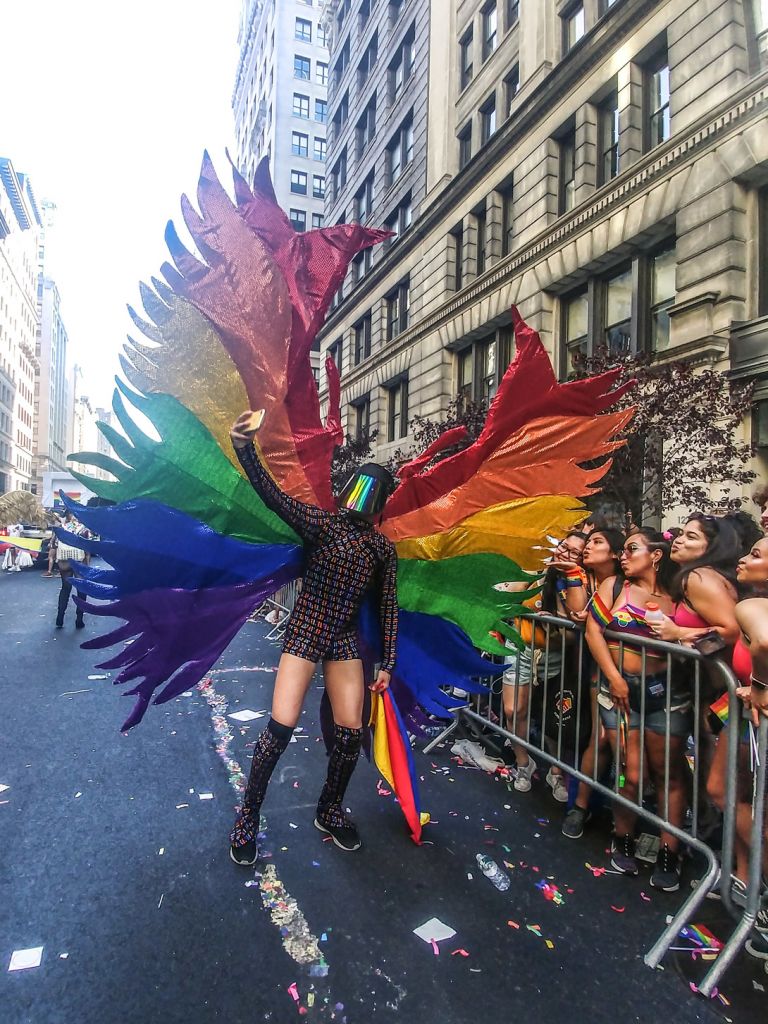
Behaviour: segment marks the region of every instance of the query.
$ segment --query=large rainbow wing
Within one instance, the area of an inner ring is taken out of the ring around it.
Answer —
[[[472,686],[465,678],[477,650],[503,655],[505,648],[490,634],[494,631],[516,640],[518,635],[506,620],[522,611],[521,603],[531,591],[516,593],[495,590],[495,585],[509,580],[526,581],[542,569],[549,536],[561,537],[587,514],[578,498],[592,493],[611,464],[610,453],[624,442],[617,437],[633,415],[633,410],[610,411],[629,385],[615,389],[618,372],[560,384],[538,335],[512,309],[517,352],[491,405],[483,431],[470,447],[428,468],[430,454],[455,438],[445,438],[401,471],[401,483],[387,504],[382,531],[395,542],[398,553],[398,598],[401,611],[397,676],[417,702],[436,712],[456,703],[439,688],[447,683]],[[474,674],[488,673],[481,663]],[[398,686],[398,699],[403,703],[402,689]]]
[[[115,683],[135,682],[129,693],[137,699],[124,727],[138,723],[151,700],[167,701],[203,676],[262,599],[301,573],[302,551],[299,538],[262,503],[240,471],[229,442],[228,427],[245,407],[268,411],[259,439],[262,455],[273,476],[290,496],[326,508],[334,508],[329,473],[333,449],[341,440],[338,372],[328,360],[329,412],[324,424],[309,357],[313,339],[354,255],[390,234],[349,224],[298,234],[276,202],[265,161],[260,165],[253,191],[235,170],[233,203],[204,155],[197,196],[199,211],[183,196],[182,213],[199,255],[185,249],[171,223],[165,234],[173,262],[162,266],[163,278],[141,286],[143,312],[128,311],[145,340],[130,339],[121,362],[129,387],[119,380],[112,407],[123,431],[100,425],[117,458],[94,452],[74,455],[76,463],[111,473],[109,481],[76,471],[92,492],[117,504],[102,508],[69,507],[100,539],[82,544],[109,563],[107,569],[81,567],[75,584],[89,613],[123,619],[123,624],[83,645],[94,649],[124,644],[103,666],[120,669]],[[126,402],[150,422],[154,439],[129,414]]]

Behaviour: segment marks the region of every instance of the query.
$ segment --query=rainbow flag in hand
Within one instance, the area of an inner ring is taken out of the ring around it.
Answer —
[[[421,826],[429,821],[429,813],[421,813],[418,785],[410,744],[402,719],[390,691],[372,694],[371,715],[371,724],[374,728],[373,757],[378,770],[394,791],[407,822],[414,842],[421,844]]]

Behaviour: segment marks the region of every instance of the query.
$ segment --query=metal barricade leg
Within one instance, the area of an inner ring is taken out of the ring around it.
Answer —
[[[754,789],[753,818],[750,848],[750,864],[746,910],[732,935],[720,952],[716,960],[699,987],[699,991],[706,996],[710,996],[721,977],[735,958],[754,927],[760,904],[765,815],[766,783],[766,758],[768,754],[768,720],[762,719],[760,724],[758,746],[758,764],[755,770]]]
[[[461,713],[470,705],[466,705],[459,708],[452,709],[451,712],[453,719],[444,730],[443,730],[424,747],[422,753],[427,754],[449,736],[457,729],[460,719]]]

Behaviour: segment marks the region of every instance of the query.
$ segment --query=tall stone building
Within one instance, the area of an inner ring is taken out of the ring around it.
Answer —
[[[35,457],[36,477],[41,481],[43,471],[65,470],[71,437],[74,400],[69,385],[67,370],[68,335],[61,314],[61,301],[57,285],[53,280],[41,273],[38,284],[41,316],[38,344],[37,412],[35,426]]]
[[[28,177],[16,171],[10,159],[0,157],[0,492],[33,489],[33,465],[34,391],[37,362],[35,344],[39,320],[37,304],[38,239],[42,224],[35,196]]]
[[[324,28],[319,23],[321,0],[243,0],[239,36],[240,54],[232,103],[235,117],[238,168],[250,183],[260,160],[267,155],[278,202],[289,214],[297,231],[321,227],[324,217],[328,58]]]
[[[438,418],[455,395],[492,398],[513,351],[509,307],[514,303],[541,335],[560,378],[568,377],[574,358],[606,345],[618,352],[650,351],[658,359],[685,358],[757,380],[754,437],[768,447],[768,277],[765,256],[768,227],[768,30],[766,4],[756,0],[451,0],[431,4],[418,0],[331,0],[324,14],[331,33],[329,216],[392,225],[399,237],[351,272],[321,335],[321,348],[335,357],[341,369],[343,410],[350,433],[369,425],[378,430],[378,456],[385,458],[403,443],[404,421],[415,413]],[[398,39],[406,39],[413,25],[416,52],[409,85],[400,86]],[[401,219],[398,204],[402,165],[412,162],[411,208]],[[372,144],[364,114],[376,90],[376,128]],[[365,57],[374,32],[378,32],[378,54]],[[411,88],[413,99],[403,102],[397,88]]]

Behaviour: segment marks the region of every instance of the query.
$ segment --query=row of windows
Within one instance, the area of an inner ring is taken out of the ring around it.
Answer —
[[[306,95],[298,93],[293,93],[293,116],[307,120],[310,118],[310,97]],[[316,98],[314,104],[314,119],[319,122],[324,124],[327,120],[327,101],[324,99]]]
[[[351,32],[340,49],[339,55],[333,70],[335,84],[338,84],[349,62],[351,46]],[[366,31],[370,16],[376,5],[376,0],[363,0],[359,9],[359,36]],[[336,33],[339,38],[349,13],[350,5],[349,0],[345,0],[339,6],[336,16]],[[388,6],[389,24],[391,30],[396,24],[402,11],[404,0],[390,0]]]
[[[668,309],[675,301],[676,249],[673,241],[648,254],[639,253],[631,261],[621,264],[608,275],[592,278],[578,290],[562,299],[562,375],[567,376],[584,365],[584,361],[601,350],[618,357],[639,351],[661,352],[668,348],[670,327]]]
[[[670,95],[670,75],[667,55],[664,50],[643,67],[644,80],[642,120],[643,124],[643,145],[646,152],[665,141],[671,136]],[[597,146],[596,183],[598,187],[613,179],[621,171],[620,140],[622,113],[619,107],[617,89],[613,88],[606,98],[594,104],[597,112]],[[571,125],[557,137],[559,145],[559,170],[558,211],[561,215],[574,207],[576,188],[576,127]]]
[[[642,67],[644,82],[641,111],[643,146],[646,152],[667,140],[671,134],[670,97],[670,71],[665,48]],[[621,171],[620,148],[620,133],[622,129],[622,118],[629,118],[632,112],[619,109],[618,93],[615,83],[606,94],[606,88],[601,89],[601,98],[592,101],[597,113],[597,171],[595,183],[598,187],[614,178]],[[558,213],[565,213],[575,205],[576,181],[576,129],[572,119],[555,137],[559,148],[559,168]],[[498,127],[496,91],[479,108],[480,145],[486,145]],[[471,118],[458,133],[459,167],[464,168],[473,157],[473,122]],[[516,64],[503,80],[505,118],[510,116],[512,101],[519,87],[519,69]]]
[[[295,231],[301,232],[307,230],[307,211],[302,209],[290,208],[289,213],[289,218]],[[316,213],[312,213],[311,218],[311,226],[313,230],[321,229],[324,225],[324,218],[322,214]]]
[[[296,156],[305,157],[309,157],[309,144],[310,138],[308,134],[294,131],[292,134],[292,154]],[[325,138],[315,136],[313,139],[313,151],[312,155],[313,159],[321,162],[325,162],[327,151]]]
[[[312,43],[313,25],[311,20],[300,17],[296,17],[295,22],[295,27],[294,38],[303,42]],[[328,42],[325,27],[319,22],[316,27],[317,31],[317,41],[320,46],[328,48]]]
[[[415,69],[415,22],[409,29],[390,62],[387,74],[387,91],[390,105],[394,105],[399,99],[405,86],[412,76]],[[338,138],[349,116],[350,98],[349,88],[341,97],[332,117],[331,140]],[[367,80],[377,54],[375,39],[369,46],[358,68],[358,90],[362,89]]]
[[[383,387],[386,405],[387,425],[387,441],[391,442],[405,438],[408,431],[408,377],[403,377]],[[350,404],[349,431],[355,439],[362,440],[371,433],[371,395],[369,393]]]
[[[563,57],[567,54],[586,33],[586,19],[584,3],[575,1],[561,15],[561,36]],[[597,14],[599,18],[605,15],[611,7],[616,4],[619,0],[599,0]]]
[[[480,18],[481,46],[481,55],[483,64],[495,51],[498,44],[499,13],[496,0],[491,0],[481,9]],[[474,27],[470,26],[459,40],[459,77],[461,90],[467,87],[474,78]],[[504,30],[508,31],[519,21],[519,0],[503,0]]]
[[[390,342],[408,328],[410,316],[410,283],[408,278],[404,278],[384,296],[384,333],[383,342]],[[352,327],[352,366],[357,366],[364,360],[370,357],[372,351],[373,335],[372,329],[373,317],[372,310],[368,310]],[[334,361],[341,377],[343,370],[343,338],[338,338],[328,347],[328,354]]]
[[[294,54],[294,77],[298,79],[309,81],[311,80],[311,58],[304,55]],[[328,83],[328,63],[317,60],[315,63],[315,80],[317,84],[322,86],[327,87]]]
[[[674,242],[668,242],[650,253],[638,253],[633,259],[614,268],[610,274],[591,278],[577,290],[560,298],[560,336],[559,377],[565,379],[584,371],[588,359],[603,351],[616,358],[640,351],[661,352],[669,345],[669,308],[675,301],[676,250]],[[511,325],[494,330],[456,353],[457,392],[463,401],[491,401],[514,354],[514,333]]]
[[[388,188],[398,180],[408,165],[412,162],[414,153],[414,135],[413,112],[411,111],[392,136],[386,146],[384,167],[385,187]],[[376,112],[376,98],[374,94],[358,125],[357,134],[357,154],[359,160],[375,136]],[[331,202],[334,202],[346,184],[348,173],[348,148],[344,146],[330,173]],[[366,217],[370,210],[370,202],[366,211]],[[359,215],[360,220],[365,218]]]
[[[291,178],[290,189],[291,193],[299,195],[308,195],[308,173],[301,171],[291,170]],[[312,175],[312,195],[314,199],[325,199],[325,177],[320,175]]]

